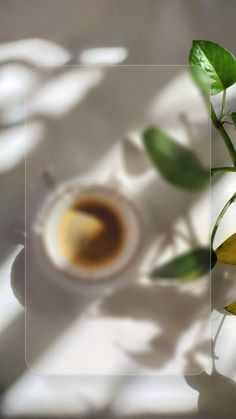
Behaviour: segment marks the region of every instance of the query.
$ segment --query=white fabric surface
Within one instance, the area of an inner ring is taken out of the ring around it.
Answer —
[[[41,63],[56,65],[69,62],[71,56],[74,63],[80,62],[80,55],[83,50],[96,47],[125,47],[129,53],[125,63],[146,64],[186,64],[188,53],[192,39],[205,38],[217,41],[234,51],[235,1],[144,1],[99,1],[93,2],[69,1],[34,2],[30,1],[10,1],[1,4],[1,24],[2,38],[5,43],[0,50],[1,67],[0,84],[5,86],[5,100],[1,107],[1,147],[10,139],[9,159],[1,163],[1,191],[5,199],[1,206],[1,222],[7,226],[20,224],[23,216],[24,167],[21,149],[24,108],[22,101],[26,90],[38,94],[44,81],[33,77],[30,86],[26,76],[28,68]],[[197,410],[198,394],[201,391],[200,417],[208,409],[221,417],[226,415],[226,406],[233,410],[235,389],[233,383],[220,375],[204,381],[199,378],[188,383],[180,376],[125,378],[116,379],[105,377],[91,379],[73,378],[51,378],[39,377],[24,369],[23,332],[22,312],[17,302],[13,300],[9,284],[10,258],[7,263],[7,256],[14,253],[14,245],[5,242],[1,252],[1,271],[4,275],[5,294],[9,300],[8,313],[4,317],[4,322],[10,326],[15,318],[17,328],[12,336],[7,333],[2,337],[12,346],[4,346],[1,352],[1,387],[5,388],[1,408],[3,413],[15,415],[25,414],[32,418],[33,414],[48,416],[52,414],[64,417],[73,414],[77,416],[93,412],[98,415],[100,410],[109,407],[113,413],[122,417],[126,414],[146,415],[153,412],[157,415],[187,412],[188,417]],[[228,317],[217,344],[218,370],[227,377],[235,378],[234,350],[235,346],[235,318]],[[235,188],[234,175],[226,175],[213,184],[213,221],[225,200]],[[235,272],[230,270],[215,296],[220,311],[228,297],[226,288],[232,291]],[[44,119],[39,117],[32,125],[33,134],[26,138],[27,150],[33,149],[45,132]],[[227,216],[217,238],[219,242],[235,229],[232,220],[236,215],[233,208]],[[29,42],[29,49],[25,42],[14,44],[18,39],[37,38],[41,41]],[[217,142],[215,160],[225,159]],[[67,103],[68,114],[74,107],[73,93]],[[216,310],[213,316],[214,330],[220,320],[219,314]],[[55,110],[60,115],[60,97]],[[218,269],[219,280],[225,271]],[[12,77],[6,83],[6,74]],[[224,393],[224,401],[220,402]],[[12,83],[14,88],[11,94]]]

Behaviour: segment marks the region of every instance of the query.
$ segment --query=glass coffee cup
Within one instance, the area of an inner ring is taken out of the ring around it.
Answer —
[[[39,211],[36,223],[33,230],[35,250],[37,254],[37,259],[49,277],[67,287],[82,289],[112,288],[128,282],[134,277],[137,271],[143,247],[143,224],[139,209],[129,197],[129,191],[116,182],[104,182],[92,183],[88,180],[75,179],[54,190]]]

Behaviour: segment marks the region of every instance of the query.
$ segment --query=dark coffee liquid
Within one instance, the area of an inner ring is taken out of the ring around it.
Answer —
[[[74,254],[72,262],[89,268],[104,265],[114,260],[119,254],[124,244],[125,234],[124,224],[117,210],[104,200],[95,198],[91,199],[87,198],[76,204],[72,209],[81,213],[92,216],[103,224],[103,229],[97,236],[81,247]]]

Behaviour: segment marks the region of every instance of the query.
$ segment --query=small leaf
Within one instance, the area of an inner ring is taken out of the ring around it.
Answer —
[[[236,233],[235,233],[228,238],[217,248],[215,252],[217,256],[217,262],[225,264],[236,265]]]
[[[161,266],[156,268],[151,272],[150,276],[153,280],[162,279],[178,279],[182,280],[187,281],[193,280],[199,278],[209,272],[211,268],[211,252],[209,248],[203,248],[198,248],[187,252],[175,258],[171,261]],[[213,262],[212,267],[216,264],[216,257]]]
[[[189,149],[179,144],[158,128],[154,127],[151,127],[144,132],[143,137],[145,147],[150,158],[153,163],[165,179],[173,184],[188,190],[198,190],[204,187],[209,183],[210,175],[209,171],[203,168],[197,156]]]
[[[236,60],[234,56],[230,52],[219,45],[215,43],[209,41],[201,40],[194,40],[192,46],[190,53],[189,61],[190,66],[195,66],[201,68],[207,75],[210,81],[211,95],[214,95],[224,90],[232,85],[236,82]],[[197,80],[201,88],[207,83],[201,80]]]
[[[225,310],[234,315],[236,315],[236,301],[233,302],[228,305],[224,307]]]
[[[236,126],[236,112],[232,112],[230,115],[231,119],[234,124],[235,128]]]

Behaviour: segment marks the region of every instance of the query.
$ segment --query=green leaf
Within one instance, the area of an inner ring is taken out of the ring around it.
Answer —
[[[234,315],[236,315],[236,301],[233,302],[228,305],[224,307],[225,310]]]
[[[232,112],[230,115],[231,119],[233,121],[235,128],[236,126],[236,112]]]
[[[198,158],[193,151],[179,144],[158,128],[152,127],[144,131],[143,138],[144,144],[148,154],[155,167],[157,168],[164,178],[173,184],[188,190],[194,191],[205,187],[209,182],[210,176],[210,172],[204,168],[202,166]]]
[[[234,56],[230,52],[219,45],[213,42],[202,40],[194,40],[192,46],[190,53],[189,60],[189,65],[201,68],[207,75],[210,81],[211,95],[214,95],[224,90],[232,85],[236,82],[236,60]],[[194,75],[195,79],[203,90],[206,90],[206,80],[201,80],[199,76]]]
[[[217,256],[217,262],[225,264],[236,265],[236,233],[235,233],[229,237],[217,248],[215,252]]]
[[[213,252],[208,248],[202,247],[187,252],[175,258],[169,262],[161,266],[156,268],[152,271],[150,275],[151,279],[155,280],[160,279],[178,279],[182,280],[187,281],[193,280],[199,278],[208,272],[214,266],[216,262],[216,258]]]

